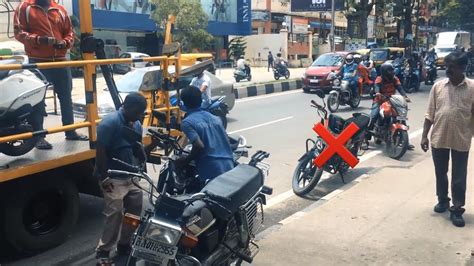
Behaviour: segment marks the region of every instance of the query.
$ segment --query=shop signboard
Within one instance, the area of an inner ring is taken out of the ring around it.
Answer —
[[[331,11],[332,7],[332,1],[330,0],[292,0],[291,3],[291,11],[294,12],[304,12]],[[344,9],[344,0],[334,0],[335,9],[336,11],[340,11]]]

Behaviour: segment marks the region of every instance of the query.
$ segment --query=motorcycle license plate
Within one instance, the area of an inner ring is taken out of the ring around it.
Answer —
[[[317,79],[310,79],[310,82],[313,83],[319,83],[319,80]]]
[[[142,259],[156,263],[160,265],[167,265],[168,261],[174,259],[176,256],[178,249],[177,247],[163,244],[157,241],[140,236],[137,236],[134,241],[132,245],[133,250],[132,255],[137,258]]]
[[[408,119],[405,117],[399,116],[395,118],[397,119],[396,120],[402,121],[406,121]]]

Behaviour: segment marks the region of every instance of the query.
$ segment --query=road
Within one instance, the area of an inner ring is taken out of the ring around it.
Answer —
[[[301,198],[294,195],[291,189],[291,180],[298,158],[305,152],[305,140],[316,136],[312,129],[315,122],[319,121],[315,110],[310,107],[310,100],[321,101],[315,94],[306,94],[299,90],[288,92],[238,100],[235,107],[229,115],[229,121],[228,132],[233,135],[242,135],[246,137],[249,144],[253,146],[253,151],[264,150],[272,154],[267,162],[271,164],[270,174],[265,183],[274,188],[274,193],[270,198],[265,210],[265,229],[278,223],[310,205],[322,197],[344,185],[338,175],[334,176],[324,175],[322,180],[315,190],[305,198]],[[14,265],[94,265],[93,250],[97,242],[102,225],[102,218],[101,214],[102,200],[82,194],[81,199],[80,220],[76,230],[71,236],[68,241],[59,247],[30,258],[18,260],[10,259],[10,263]],[[411,166],[420,156],[425,156],[418,146],[430,87],[422,85],[420,92],[410,95],[412,102],[409,106],[410,139],[416,147],[415,151],[410,151],[399,161],[388,158],[381,151],[381,147],[372,146],[361,158],[361,163],[345,176],[346,181],[350,181],[365,174],[372,174],[382,167],[396,167]],[[341,107],[338,115],[348,119],[353,111],[368,113],[371,103],[370,99],[364,99],[357,110],[353,110],[349,107]],[[156,172],[152,171],[155,178],[159,169],[157,165]]]

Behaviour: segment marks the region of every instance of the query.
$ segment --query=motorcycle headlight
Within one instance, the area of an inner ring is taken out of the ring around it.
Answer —
[[[333,85],[336,86],[340,86],[341,85],[341,81],[339,79],[335,79],[333,82]]]
[[[157,241],[161,243],[173,246],[179,242],[182,232],[180,227],[176,225],[170,224],[166,222],[158,220],[151,218],[147,223],[144,235],[144,237]]]

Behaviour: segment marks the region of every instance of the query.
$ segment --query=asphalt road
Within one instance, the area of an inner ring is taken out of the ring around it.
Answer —
[[[322,101],[316,95],[303,93],[299,90],[289,92],[239,100],[229,116],[229,122],[228,131],[234,135],[242,135],[246,137],[248,144],[253,146],[252,152],[259,150],[265,150],[271,154],[267,162],[271,164],[270,174],[265,183],[274,188],[274,193],[270,198],[265,211],[265,229],[284,220],[313,203],[322,197],[344,185],[339,176],[324,175],[323,179],[313,192],[305,198],[301,198],[294,195],[291,189],[291,179],[298,159],[305,151],[305,140],[316,136],[312,129],[313,125],[320,120],[314,109],[310,107],[310,100]],[[102,224],[102,200],[82,194],[81,199],[80,219],[76,230],[66,243],[54,249],[45,252],[34,257],[23,259],[10,259],[11,265],[94,265],[93,251],[99,237]],[[424,116],[430,87],[422,85],[421,91],[410,95],[412,102],[409,106],[410,139],[416,147],[414,151],[410,151],[399,161],[388,158],[381,152],[382,147],[371,146],[361,158],[361,162],[356,168],[349,171],[345,178],[347,182],[368,173],[372,174],[382,167],[400,167],[412,165],[422,153],[419,144]],[[353,112],[368,112],[372,100],[364,99],[357,110],[352,110],[349,106],[341,107],[337,114],[345,118],[350,117]],[[158,165],[155,172],[159,171]]]

